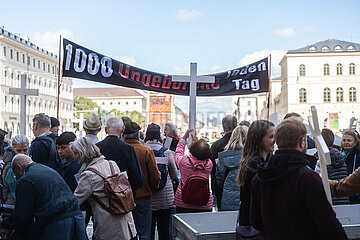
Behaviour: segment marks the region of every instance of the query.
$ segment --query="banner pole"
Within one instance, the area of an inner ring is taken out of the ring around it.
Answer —
[[[59,118],[59,111],[60,95],[60,78],[61,66],[60,68],[61,60],[61,38],[62,38],[60,34],[59,49],[59,53],[58,60],[59,58],[58,65],[58,83],[57,100],[57,119],[61,122]]]
[[[270,100],[271,96],[270,98],[271,94],[270,96],[271,87],[271,53],[269,56],[269,65],[270,67],[268,67],[269,73],[268,77],[269,79],[268,94],[268,98],[267,109],[268,107],[267,111],[268,109],[267,114],[267,120],[269,120],[270,110],[270,102],[271,98]]]

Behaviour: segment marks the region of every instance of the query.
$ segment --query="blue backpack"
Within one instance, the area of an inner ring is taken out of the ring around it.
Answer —
[[[153,150],[154,154],[156,158],[158,170],[159,170],[161,174],[161,178],[159,186],[155,191],[159,191],[163,189],[165,186],[167,182],[168,168],[167,164],[162,161],[162,159],[166,158],[164,154],[164,152],[168,149],[165,147],[163,147],[158,150]]]

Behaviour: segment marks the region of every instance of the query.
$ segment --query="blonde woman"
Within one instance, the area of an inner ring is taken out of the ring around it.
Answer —
[[[243,145],[246,134],[248,127],[246,126],[239,126],[234,129],[227,145],[225,146],[224,151],[218,153],[218,158],[219,160],[216,165],[216,181],[219,188],[219,192],[221,196],[221,206],[217,209],[220,211],[235,211],[239,209],[240,199],[240,187],[236,183],[236,179],[239,171],[240,161],[242,157]]]

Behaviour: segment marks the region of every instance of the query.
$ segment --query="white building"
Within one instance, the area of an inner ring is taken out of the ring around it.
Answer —
[[[101,109],[110,112],[113,108],[123,113],[134,111],[141,112],[145,117],[146,115],[147,94],[144,91],[136,89],[127,88],[119,87],[115,87],[111,88],[74,88],[74,96],[83,96],[88,98],[95,102]]]
[[[32,136],[32,119],[35,114],[42,112],[50,116],[56,117],[57,111],[58,59],[56,55],[45,50],[33,44],[26,38],[10,33],[0,26],[0,108],[0,128],[7,130],[12,132],[12,136],[19,134],[20,122],[20,117],[19,113],[20,109],[20,97],[16,95],[9,95],[9,88],[19,88],[21,75],[26,73],[27,77],[27,88],[39,89],[39,96],[35,96],[27,97],[27,127],[26,132],[27,136]],[[72,79],[68,78],[62,78],[60,94],[60,131],[71,130],[71,124],[73,104]]]
[[[281,69],[281,93],[275,97],[272,108],[272,112],[278,112],[280,120],[287,112],[296,112],[306,119],[310,114],[310,106],[316,106],[318,113],[320,127],[331,127],[335,132],[348,127],[351,117],[359,119],[360,115],[360,44],[332,39],[328,39],[296,50],[291,50],[286,53],[280,63]]]
[[[252,122],[252,121],[257,120],[261,118],[262,109],[266,107],[267,105],[267,93],[259,93],[261,94],[244,95],[238,96],[234,96],[232,97],[233,107],[233,114],[238,120],[240,122],[244,120]]]

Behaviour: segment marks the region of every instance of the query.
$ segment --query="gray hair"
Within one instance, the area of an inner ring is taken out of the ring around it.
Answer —
[[[139,137],[139,130],[138,132],[129,134],[123,134],[123,138],[126,139],[138,139]]]
[[[172,132],[173,130],[174,135],[177,136],[178,134],[178,130],[175,125],[171,122],[169,122],[165,123],[166,127],[167,125]]]
[[[101,153],[99,149],[92,141],[85,137],[83,137],[71,143],[70,144],[70,150],[74,152],[75,153],[79,154],[80,162],[88,163],[93,160],[93,159],[101,156]]]
[[[18,164],[22,166],[26,166],[28,163],[32,162],[32,160],[28,155],[22,154],[17,154],[17,156],[16,154],[12,160],[11,166],[13,167],[14,165]]]
[[[37,123],[39,127],[39,128],[44,129],[50,129],[51,127],[51,121],[49,116],[44,113],[38,113],[40,114],[36,114],[33,119],[33,123]]]
[[[124,124],[122,119],[118,117],[112,117],[107,120],[106,125],[107,131],[112,132],[116,132],[121,131],[122,127],[123,129]]]
[[[235,117],[231,115],[226,115],[222,120],[222,124],[224,132],[226,132],[233,131],[237,126],[237,121],[236,117]]]
[[[28,144],[29,146],[29,141],[27,137],[24,135],[16,135],[18,136],[13,137],[11,141],[11,147],[15,146],[13,145]]]

